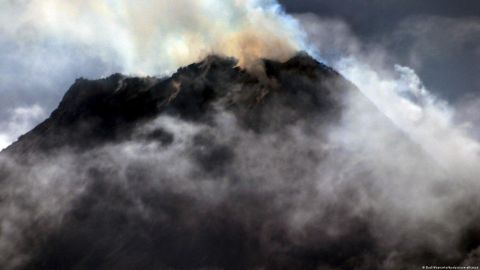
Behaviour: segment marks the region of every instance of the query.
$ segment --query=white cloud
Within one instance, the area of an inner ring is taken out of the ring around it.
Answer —
[[[20,136],[27,132],[31,129],[34,124],[46,118],[46,114],[42,107],[38,105],[35,105],[27,107],[19,107],[12,110],[8,112],[8,119],[0,124],[0,150],[6,147]]]

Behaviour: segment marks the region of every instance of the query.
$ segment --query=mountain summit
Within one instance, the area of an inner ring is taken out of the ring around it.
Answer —
[[[139,77],[129,77],[118,74],[99,80],[78,79],[70,88],[57,108],[48,119],[8,148],[5,152],[22,152],[34,150],[50,150],[67,146],[85,149],[102,143],[129,139],[135,127],[159,115],[166,115],[196,122],[207,122],[214,112],[223,109],[234,114],[245,128],[260,132],[277,128],[284,128],[286,124],[306,118],[315,118],[321,122],[334,115],[338,117],[341,109],[341,97],[348,91],[352,91],[353,86],[332,69],[320,63],[303,52],[284,63],[270,60],[263,60],[264,70],[254,73],[250,73],[236,66],[236,60],[212,55],[203,61],[180,69],[169,78]],[[276,111],[277,106],[282,106],[284,110]],[[150,138],[155,135],[145,134]]]

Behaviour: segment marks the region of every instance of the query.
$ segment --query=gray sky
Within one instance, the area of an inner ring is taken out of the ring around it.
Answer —
[[[313,13],[324,18],[333,18],[342,20],[350,26],[354,34],[367,46],[375,46],[379,44],[384,46],[394,61],[400,64],[414,67],[426,86],[437,95],[454,103],[468,95],[473,96],[480,94],[480,41],[480,1],[475,0],[342,0],[280,0],[288,13]]]

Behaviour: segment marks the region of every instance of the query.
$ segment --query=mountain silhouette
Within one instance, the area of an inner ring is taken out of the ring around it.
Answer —
[[[340,97],[347,91],[354,91],[354,86],[344,79],[334,70],[318,62],[303,52],[284,63],[268,60],[263,61],[264,71],[252,74],[236,66],[236,60],[217,56],[209,56],[203,61],[180,69],[169,78],[139,77],[129,77],[118,74],[99,80],[78,79],[70,88],[57,108],[49,118],[9,147],[5,152],[22,152],[34,150],[50,150],[66,146],[87,149],[102,143],[129,139],[134,128],[160,114],[173,116],[190,121],[207,122],[212,110],[219,106],[235,114],[245,127],[259,132],[282,127],[305,117],[316,118],[322,122],[331,116],[339,116],[341,109]],[[275,105],[290,109],[288,115],[275,113]]]

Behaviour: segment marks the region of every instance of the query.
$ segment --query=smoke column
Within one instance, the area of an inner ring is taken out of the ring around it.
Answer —
[[[2,9],[10,10],[11,16],[21,16],[13,20],[17,23],[2,30],[21,42],[35,42],[40,44],[46,40],[68,46],[80,47],[79,52],[90,55],[94,55],[108,62],[120,64],[122,68],[121,72],[133,73],[158,74],[174,70],[179,67],[199,60],[212,53],[236,57],[242,66],[248,66],[261,57],[273,59],[286,59],[302,47],[302,35],[297,32],[298,26],[292,18],[285,14],[275,1],[241,0],[216,1],[208,0],[153,1],[149,0],[133,1],[124,0],[118,1],[89,1],[31,0],[20,3],[8,2],[4,3]]]

